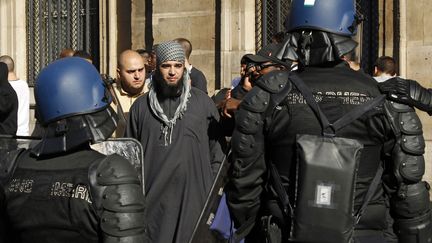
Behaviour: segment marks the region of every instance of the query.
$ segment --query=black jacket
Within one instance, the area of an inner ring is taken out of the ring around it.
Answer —
[[[7,65],[3,63],[0,63],[0,134],[15,135],[17,130],[17,121],[18,103],[18,99],[16,93],[12,87],[9,83],[7,78],[8,76],[8,72]]]
[[[202,71],[198,70],[193,65],[192,68],[190,72],[191,85],[206,93],[208,93],[207,88],[207,81],[205,76]]]
[[[284,185],[289,195],[293,196],[295,184],[296,148],[296,134],[313,134],[320,135],[322,130],[320,124],[301,94],[294,86],[281,104],[269,113],[265,113],[271,101],[273,88],[264,86],[272,86],[271,82],[263,82],[254,87],[245,97],[236,116],[236,126],[232,138],[232,178],[227,189],[229,205],[237,227],[244,227],[245,232],[251,230],[263,211],[270,210],[273,215],[281,216],[281,212],[277,205],[277,196],[270,190],[266,190],[268,175],[267,167],[269,163],[274,163],[282,179]],[[321,108],[331,122],[336,120],[355,107],[364,103],[380,94],[376,81],[362,73],[354,71],[344,66],[331,68],[308,68],[297,74],[311,90]],[[355,209],[359,208],[363,200],[363,196],[385,154],[390,153],[391,146],[394,142],[394,136],[382,105],[365,114],[360,118],[338,132],[338,136],[359,140],[365,147],[362,153],[358,175],[355,203]],[[358,227],[383,230],[387,227],[385,219],[386,209],[383,188],[379,185]],[[271,201],[275,202],[273,206],[269,205]],[[283,228],[289,229],[289,226]]]
[[[17,167],[11,175],[1,165],[0,183],[0,226],[5,227],[6,242],[14,243],[69,242],[94,243],[116,242],[128,237],[129,242],[150,242],[143,236],[144,228],[144,197],[138,176],[132,165],[125,159],[117,155],[106,156],[88,148],[76,151],[40,158],[33,156],[29,150],[20,151],[17,159],[10,159],[2,161]],[[127,226],[122,218],[123,216],[127,221]],[[106,220],[106,218],[115,219],[117,220]],[[122,203],[118,203],[120,196]],[[121,227],[121,232],[116,231]],[[4,235],[0,235],[0,240]]]

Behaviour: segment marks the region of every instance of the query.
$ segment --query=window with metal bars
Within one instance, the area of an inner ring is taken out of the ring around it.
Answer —
[[[30,85],[34,85],[35,80],[40,70],[48,64],[58,58],[60,51],[66,48],[70,48],[74,50],[84,50],[92,55],[94,65],[99,68],[99,10],[98,1],[86,0],[30,0],[26,2],[27,54],[27,79]]]
[[[256,42],[256,48],[258,51],[261,47],[270,43],[273,36],[278,32],[285,31],[284,22],[289,12],[292,0],[255,0],[256,18],[256,34],[255,38]]]

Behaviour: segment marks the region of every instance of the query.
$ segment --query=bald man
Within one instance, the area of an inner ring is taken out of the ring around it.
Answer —
[[[60,58],[70,57],[74,55],[75,51],[69,48],[65,48],[67,49],[64,49],[60,52],[59,57]]]
[[[149,90],[145,82],[145,68],[143,59],[138,52],[131,50],[125,50],[119,55],[117,69],[117,73],[116,86],[114,89],[117,99],[120,104],[119,108],[117,104],[113,104],[113,108],[117,111],[117,113],[123,112],[125,117],[127,118],[129,110],[132,104],[137,98]],[[115,135],[117,137],[122,137],[124,132],[118,129]]]

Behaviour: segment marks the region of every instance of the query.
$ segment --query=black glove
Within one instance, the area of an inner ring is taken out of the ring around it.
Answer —
[[[388,95],[388,99],[401,103],[413,106],[423,111],[428,112],[431,116],[432,112],[432,90],[426,89],[416,82],[417,81],[407,79],[403,79],[399,77],[395,77],[388,80],[382,83],[378,83],[380,90],[384,93]]]

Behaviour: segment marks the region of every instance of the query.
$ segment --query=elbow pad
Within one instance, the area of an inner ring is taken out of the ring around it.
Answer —
[[[393,173],[396,180],[396,192],[391,195],[390,200],[392,214],[395,220],[394,227],[400,243],[427,243],[432,241],[431,235],[432,231],[431,216],[429,197],[429,191],[430,187],[428,183],[421,180],[425,171],[425,162],[423,157],[425,146],[423,135],[421,122],[413,109],[407,106],[392,102],[389,102],[385,104],[386,111],[397,139],[392,155],[393,169]]]
[[[429,113],[432,112],[432,95],[430,90],[426,89],[419,84],[415,81],[411,80],[407,80],[409,83],[409,96],[412,101],[413,99],[413,105],[417,108],[421,110],[425,111]]]

